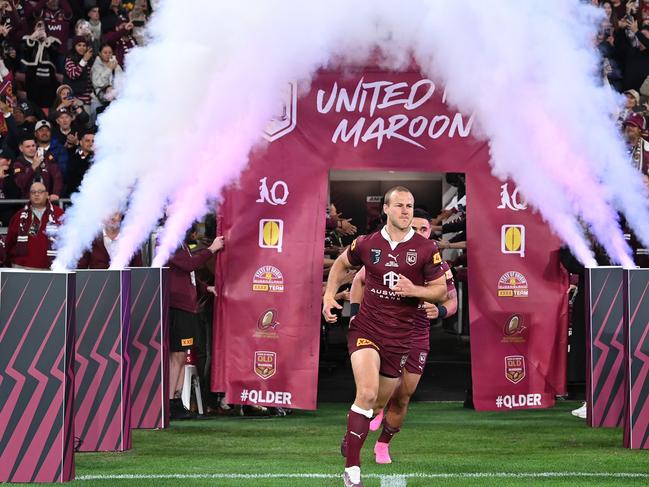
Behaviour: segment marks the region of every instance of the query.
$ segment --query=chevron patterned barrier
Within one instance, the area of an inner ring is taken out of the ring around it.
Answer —
[[[0,274],[0,416],[0,482],[63,482],[74,479],[73,417],[75,337],[75,273],[65,273],[17,271],[3,270]]]

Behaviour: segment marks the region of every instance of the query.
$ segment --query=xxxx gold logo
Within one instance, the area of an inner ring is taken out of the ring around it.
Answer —
[[[193,346],[193,338],[190,338],[186,339],[181,339],[181,346],[186,347]]]
[[[501,228],[501,252],[504,254],[517,254],[524,258],[525,254],[525,225],[503,225]]]
[[[283,227],[284,225],[283,220],[277,219],[261,219],[259,223],[259,248],[266,248],[275,249],[280,253],[282,252],[283,240]]]
[[[358,338],[356,344],[357,347],[368,346],[372,346],[379,350],[379,348],[375,343],[370,340],[363,338]]]
[[[441,263],[443,261],[439,252],[436,252],[433,256],[433,264],[435,264],[436,265]]]

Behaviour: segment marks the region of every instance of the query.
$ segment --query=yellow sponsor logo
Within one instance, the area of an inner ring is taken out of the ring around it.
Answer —
[[[357,347],[366,346],[372,346],[379,350],[379,348],[375,343],[370,340],[363,338],[358,338],[356,344]]]
[[[503,225],[501,228],[501,252],[504,254],[517,254],[524,258],[525,254],[525,225]]]
[[[439,252],[436,252],[433,256],[433,264],[439,264],[443,261]]]
[[[446,280],[451,280],[453,279],[453,275],[451,270],[450,269],[445,272],[445,276]]]
[[[351,245],[351,251],[354,251],[356,247],[357,240],[355,239],[354,239]]]
[[[261,219],[259,223],[259,247],[264,248],[276,249],[278,252],[282,252],[283,240],[283,229],[284,225],[283,220],[275,219]]]
[[[181,339],[181,346],[185,347],[189,346],[193,346],[194,341],[193,338],[189,338],[185,339]]]

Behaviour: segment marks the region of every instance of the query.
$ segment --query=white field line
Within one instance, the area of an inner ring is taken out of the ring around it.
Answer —
[[[615,472],[531,472],[527,473],[521,472],[475,472],[471,473],[402,473],[389,475],[366,473],[362,474],[362,478],[378,478],[385,482],[404,482],[402,483],[386,483],[381,485],[396,486],[405,485],[405,480],[409,478],[452,479],[483,478],[617,478],[644,478],[649,479],[649,473]],[[343,474],[319,473],[266,473],[250,474],[228,473],[215,473],[213,474],[128,474],[106,475],[85,475],[77,476],[76,480],[84,481],[91,480],[174,479],[284,479],[290,478],[299,479],[324,479],[339,478]]]

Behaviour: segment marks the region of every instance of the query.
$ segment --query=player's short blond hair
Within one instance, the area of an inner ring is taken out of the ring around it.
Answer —
[[[387,191],[384,196],[384,204],[389,205],[392,194],[396,192],[402,192],[409,193],[412,195],[411,191],[407,188],[403,186],[395,186],[387,190]],[[413,198],[414,200],[414,195]]]

